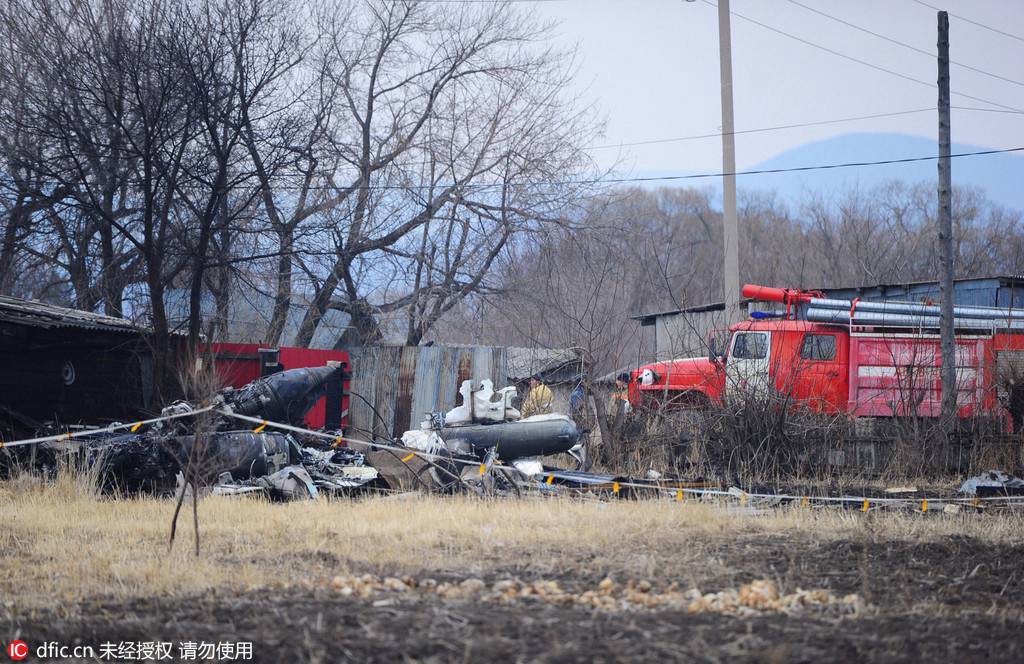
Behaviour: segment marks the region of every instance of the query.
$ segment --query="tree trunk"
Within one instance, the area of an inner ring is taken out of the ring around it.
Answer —
[[[277,286],[272,317],[267,330],[265,342],[268,346],[275,347],[279,345],[284,328],[286,324],[291,303],[292,287],[292,269],[293,263],[291,253],[294,241],[294,228],[290,225],[285,225],[278,229],[280,255],[278,259]]]
[[[169,374],[170,352],[170,336],[164,300],[164,287],[162,276],[154,266],[160,263],[148,260],[147,281],[150,297],[152,335],[151,340],[151,346],[153,358],[153,386],[155,403],[161,402],[166,391],[165,382]]]
[[[422,330],[419,326],[415,326],[410,329],[407,335],[406,344],[408,346],[418,346],[422,341],[424,335]]]
[[[370,306],[364,302],[356,302],[348,311],[351,318],[349,323],[350,329],[341,335],[334,345],[334,350],[342,350],[353,345],[362,346],[379,343],[383,337],[378,320]]]
[[[0,292],[7,292],[15,276],[13,271],[15,254],[17,247],[17,238],[19,231],[30,227],[28,221],[30,216],[24,209],[24,195],[19,195],[18,199],[8,216],[0,250]]]
[[[100,227],[102,267],[103,271],[100,278],[100,299],[103,304],[105,314],[109,316],[123,317],[121,297],[122,289],[119,284],[120,280],[120,271],[115,264],[113,244],[113,230],[110,224],[101,223]]]
[[[231,256],[232,238],[232,232],[228,225],[228,209],[226,195],[220,199],[220,243],[219,252],[222,264],[216,272],[216,287],[211,289],[214,293],[217,319],[212,341],[229,341],[231,332],[230,326],[231,278],[231,268],[228,262]]]
[[[296,336],[295,345],[304,348],[308,348],[317,327],[328,307],[331,298],[340,282],[340,275],[349,268],[343,257],[337,262],[329,275],[317,290],[312,301],[306,311]]]
[[[219,174],[218,179],[218,189],[207,208],[205,218],[201,221],[199,237],[194,257],[190,288],[188,338],[190,348],[196,348],[201,328],[202,314],[201,308],[203,279],[207,255],[212,234],[213,216],[218,205],[219,199],[225,195],[220,189],[223,185],[223,174]]]

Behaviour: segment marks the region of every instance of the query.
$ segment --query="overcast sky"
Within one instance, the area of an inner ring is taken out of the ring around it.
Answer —
[[[717,8],[704,0],[549,0],[527,4],[530,9],[559,22],[558,39],[579,44],[579,91],[598,106],[607,121],[606,145],[720,132]],[[736,130],[935,108],[937,89],[840,58],[740,18],[738,14],[897,73],[933,84],[936,79],[935,59],[838,23],[787,0],[731,0]],[[930,4],[1021,37],[1007,37],[950,16],[951,60],[1024,83],[1024,0],[926,0]],[[933,54],[936,50],[936,11],[911,0],[798,0],[801,4]],[[935,139],[937,119],[934,109],[919,113],[737,136],[737,165],[741,170],[803,143],[854,132],[898,132]],[[722,163],[719,137],[594,151],[602,166],[618,162],[620,171],[628,174],[719,171]],[[1024,145],[1024,114],[953,110],[953,142],[996,148]],[[997,107],[956,95],[960,92],[1024,110],[1024,86],[952,65],[953,106]]]

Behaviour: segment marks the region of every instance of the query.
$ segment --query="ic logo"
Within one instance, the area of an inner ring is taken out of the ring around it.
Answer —
[[[27,658],[29,651],[29,647],[27,643],[21,640],[14,640],[7,646],[7,652],[10,658],[15,661],[20,661]]]

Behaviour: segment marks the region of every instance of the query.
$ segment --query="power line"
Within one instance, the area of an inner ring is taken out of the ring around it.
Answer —
[[[892,117],[929,112],[935,112],[935,108],[925,108],[908,110],[818,121],[814,121],[734,131],[733,135],[747,134],[833,124],[869,119]],[[668,143],[711,138],[720,138],[723,134],[719,132],[695,135],[609,144],[605,145],[589,146],[583,149],[590,150],[607,149]],[[1020,115],[1024,115],[1024,111],[1009,110],[959,106],[950,106],[955,110],[1001,113]]]
[[[951,12],[946,12],[951,16],[965,22],[991,31],[1019,41],[1024,42],[1024,37],[1004,31]],[[938,7],[919,0],[910,0],[918,4],[930,8],[937,11],[946,11]]]
[[[740,171],[733,173],[716,173],[637,178],[607,179],[575,182],[579,184],[618,183],[716,178],[731,175],[740,176],[823,170],[918,162],[925,161],[931,161],[939,159],[938,155],[883,160],[854,162],[774,169],[763,169]],[[1024,151],[1024,147],[1014,147],[1016,148],[998,149],[952,154],[951,158],[987,155]],[[572,181],[565,184],[574,184]]]
[[[951,109],[956,110],[963,110],[985,112],[996,113],[1019,114],[1024,114],[1024,111],[1010,110],[986,108],[959,106],[951,106]]]
[[[733,11],[729,11],[732,15],[776,33],[780,34],[804,44],[842,58],[920,85],[935,89],[935,84],[924,80],[915,78],[887,68],[857,58],[805,39]],[[957,92],[953,92],[952,94],[1005,109],[1024,112],[1024,110],[982,98]],[[707,5],[715,7],[715,3],[710,0],[701,0]]]
[[[782,168],[749,170],[730,173],[723,172],[677,175],[623,178],[601,178],[540,182],[539,181],[515,183],[519,186],[574,185],[617,184],[721,178],[727,175],[741,176],[801,172],[908,163],[938,160],[938,155],[870,161],[864,161]],[[353,188],[375,191],[421,189],[443,189],[456,186],[452,183],[425,185],[373,185]],[[977,151],[951,154],[950,158],[990,155],[1017,152],[1024,152],[1024,147]],[[491,182],[489,183],[468,183],[461,186],[467,188],[489,188],[506,186],[502,182]],[[327,190],[334,191],[342,187],[330,187],[319,186],[305,188],[309,190]],[[298,190],[302,187],[277,187],[282,190]]]
[[[826,120],[782,125],[734,131],[733,135],[746,134],[788,129],[835,124],[867,119],[873,119],[914,114],[936,110],[933,108],[917,109]],[[709,138],[717,138],[723,136],[722,132],[669,138],[655,139],[625,143],[591,146],[585,149],[603,149],[684,141]]]
[[[936,54],[925,50],[868,29],[804,4],[795,0],[787,0],[792,4],[851,28],[921,54],[933,59]],[[953,60],[949,63],[968,70],[1016,85],[1024,87],[1024,82],[1019,81]]]

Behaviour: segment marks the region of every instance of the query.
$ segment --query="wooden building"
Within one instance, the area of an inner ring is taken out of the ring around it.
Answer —
[[[126,320],[19,298],[0,296],[0,433],[6,437],[13,431],[35,430],[48,423],[68,425],[130,419],[159,409],[157,386],[153,382],[153,365],[148,331]]]

